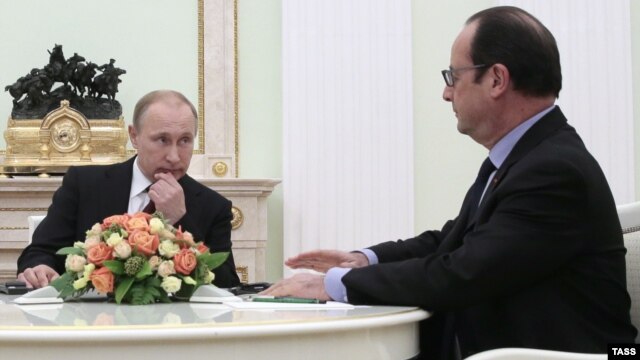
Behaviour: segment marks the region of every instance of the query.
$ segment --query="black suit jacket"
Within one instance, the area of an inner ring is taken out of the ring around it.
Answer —
[[[607,182],[599,166],[557,106],[525,133],[497,172],[473,220],[467,221],[468,204],[464,204],[457,218],[446,223],[440,231],[427,231],[412,239],[384,243],[371,247],[379,258],[380,264],[352,270],[343,279],[351,303],[408,305],[419,306],[435,312],[435,318],[447,324],[446,340],[457,336],[463,357],[485,350],[504,347],[522,347],[606,354],[608,343],[633,342],[637,332],[630,322],[630,299],[626,289],[625,252],[615,205]],[[443,328],[427,335],[442,337]]]
[[[18,260],[18,274],[27,268],[42,264],[46,264],[60,273],[64,272],[64,256],[54,255],[61,247],[72,246],[75,241],[84,241],[86,231],[96,223],[111,215],[127,213],[128,207],[134,157],[126,162],[104,166],[95,165],[76,167],[70,167],[63,179],[62,186],[54,193],[52,203],[45,218],[34,232],[32,242],[22,253]],[[214,191],[199,183],[186,174],[178,181],[184,191],[187,213],[173,226],[180,227],[192,233],[196,241],[203,241],[214,252],[231,251],[232,245],[230,238],[232,213],[231,202]],[[221,287],[230,287],[239,284],[232,253],[226,262],[214,270],[215,276],[214,284]]]

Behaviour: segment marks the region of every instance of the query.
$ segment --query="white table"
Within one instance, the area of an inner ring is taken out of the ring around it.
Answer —
[[[418,353],[418,322],[428,317],[428,313],[417,308],[378,306],[347,309],[264,309],[234,309],[221,304],[185,303],[159,304],[142,306],[120,305],[100,299],[69,302],[62,304],[20,305],[11,303],[15,296],[0,295],[0,352],[3,359],[86,359],[91,360],[112,359],[225,359],[305,359],[409,359]]]

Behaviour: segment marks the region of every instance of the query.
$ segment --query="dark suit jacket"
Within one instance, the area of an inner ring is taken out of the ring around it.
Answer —
[[[457,337],[463,357],[485,350],[504,347],[522,347],[606,354],[608,343],[633,342],[636,332],[630,321],[630,299],[626,289],[625,250],[613,197],[601,169],[557,106],[524,134],[497,172],[473,220],[466,221],[468,206],[464,203],[459,217],[446,223],[440,231],[427,231],[412,239],[383,243],[370,248],[379,256],[380,264],[350,271],[343,279],[350,303],[413,305],[433,311]],[[441,327],[435,336],[443,337]]]
[[[134,158],[115,165],[70,167],[63,179],[62,186],[54,193],[52,203],[45,218],[34,232],[32,243],[23,251],[18,260],[18,274],[26,268],[42,264],[48,265],[60,273],[64,272],[64,256],[54,255],[57,250],[66,246],[72,246],[75,241],[84,241],[86,231],[96,223],[111,215],[127,213]],[[232,245],[230,238],[232,213],[231,202],[212,190],[187,175],[178,180],[184,191],[187,214],[174,225],[192,233],[196,241],[203,241],[214,252],[231,251]],[[230,287],[239,284],[232,253],[228,260],[214,271],[215,275],[214,284],[221,287]]]

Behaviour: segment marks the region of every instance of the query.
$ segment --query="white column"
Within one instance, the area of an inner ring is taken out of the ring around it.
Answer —
[[[356,249],[383,241],[411,236],[413,232],[413,160],[411,34],[411,0],[283,0],[283,127],[284,259],[303,251],[319,248]]]
[[[631,67],[630,0],[511,0],[498,3],[521,7],[540,19],[555,36],[560,52],[563,77],[563,86],[558,103],[569,120],[582,137],[591,152],[603,168],[618,204],[631,202],[635,200],[634,140]]]

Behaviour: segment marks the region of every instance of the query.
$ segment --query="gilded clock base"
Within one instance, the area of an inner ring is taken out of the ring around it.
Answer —
[[[58,174],[65,173],[69,166],[96,164],[110,164],[127,160],[126,145],[128,137],[123,118],[115,119],[93,119],[89,120],[81,113],[69,106],[69,102],[64,99],[58,109],[53,110],[42,119],[14,119],[10,118],[4,135],[7,146],[4,162],[0,166],[0,174]]]

